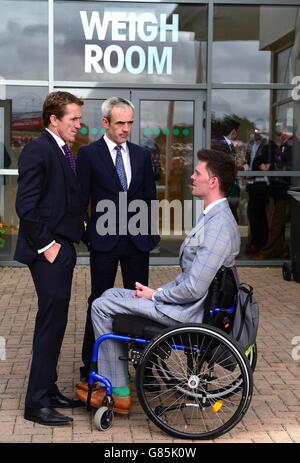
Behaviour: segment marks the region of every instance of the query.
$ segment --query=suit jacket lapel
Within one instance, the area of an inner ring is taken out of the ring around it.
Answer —
[[[180,248],[179,255],[179,259],[181,259],[183,251],[185,246],[189,245],[191,240],[200,230],[203,227],[204,223],[204,215],[202,211],[201,213],[196,224],[192,229],[187,235],[184,240]]]
[[[67,160],[64,155],[62,151],[55,140],[48,131],[44,130],[43,134],[51,144],[52,147],[61,165],[65,175],[65,178],[68,183],[72,183],[76,184],[79,189],[79,182],[77,177],[72,171],[69,165]]]
[[[219,210],[225,208],[229,207],[227,201],[223,201],[212,208],[208,213],[204,215],[203,212],[200,214],[196,225],[186,237],[181,246],[179,256],[181,260],[183,251],[185,246],[196,246],[200,241],[205,239],[205,236],[198,235],[204,233],[203,227],[209,218],[217,214]],[[195,242],[191,241],[195,238]]]
[[[134,185],[134,183],[136,179],[136,175],[137,167],[138,157],[134,155],[134,150],[133,145],[129,142],[127,142],[127,146],[129,151],[130,164],[131,168],[131,181],[128,190],[132,189]]]

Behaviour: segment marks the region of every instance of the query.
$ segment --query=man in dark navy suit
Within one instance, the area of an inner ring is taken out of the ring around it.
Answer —
[[[61,425],[70,423],[73,419],[56,411],[54,407],[65,408],[79,406],[80,402],[76,399],[69,399],[61,394],[56,384],[57,378],[56,368],[67,322],[73,272],[76,261],[76,255],[73,242],[80,242],[83,230],[83,206],[81,192],[76,170],[76,164],[68,145],[74,142],[76,134],[80,127],[82,100],[67,92],[53,92],[47,96],[43,106],[43,121],[45,128],[41,136],[26,145],[19,159],[19,170],[18,189],[16,201],[16,210],[20,220],[19,234],[14,259],[28,265],[33,279],[38,298],[38,309],[34,333],[32,361],[25,405],[25,419],[47,425]]]
[[[221,125],[221,132],[217,133],[216,137],[211,140],[211,148],[218,151],[222,151],[227,153],[233,157],[236,161],[237,152],[233,142],[237,138],[240,125],[240,123],[236,120],[234,118],[225,116],[223,123]],[[239,183],[237,178],[234,183],[230,186],[227,197],[229,202],[230,208],[238,224],[239,222],[238,215],[237,211],[239,206],[240,188]]]
[[[135,281],[141,281],[144,285],[148,285],[149,259],[149,254],[159,241],[159,237],[151,228],[151,201],[156,199],[156,190],[150,152],[128,141],[134,119],[134,107],[130,101],[117,97],[111,97],[102,104],[102,123],[107,133],[99,140],[80,149],[78,155],[78,171],[86,207],[90,204],[91,215],[87,232],[87,239],[90,250],[91,292],[88,303],[88,309],[82,353],[83,366],[80,373],[81,379],[87,378],[94,339],[94,334],[91,319],[91,305],[94,300],[101,296],[103,292],[114,286],[117,269],[120,262],[124,288],[135,289]],[[131,233],[128,225],[133,214],[127,211],[127,206],[133,205],[135,200],[141,200],[147,205],[148,223],[147,230],[137,234]],[[101,221],[106,213],[111,230],[105,230],[105,220]],[[113,206],[108,213],[106,209],[109,205]]]

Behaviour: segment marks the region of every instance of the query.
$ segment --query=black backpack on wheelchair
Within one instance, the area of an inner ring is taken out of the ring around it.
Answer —
[[[259,306],[253,294],[253,289],[250,285],[243,283],[239,283],[237,272],[235,267],[228,267],[222,266],[215,276],[209,288],[208,294],[205,303],[205,309],[203,323],[216,327],[224,331],[237,342],[247,357],[254,351],[255,359],[256,364],[256,338],[258,329],[259,317]],[[252,360],[251,364],[253,371],[255,366]]]

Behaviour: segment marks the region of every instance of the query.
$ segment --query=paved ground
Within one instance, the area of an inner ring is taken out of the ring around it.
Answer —
[[[251,406],[242,422],[229,433],[217,440],[217,442],[300,442],[300,284],[283,281],[280,268],[240,268],[241,281],[246,281],[255,287],[255,293],[260,303],[261,311],[261,319],[258,340],[259,357],[255,375],[255,391]],[[170,443],[176,440],[164,434],[147,420],[136,398],[132,399],[134,404],[130,418],[116,416],[113,427],[105,433],[97,431],[92,422],[92,416],[83,408],[66,411],[74,417],[74,424],[69,427],[47,427],[23,420],[23,405],[30,363],[32,336],[36,311],[36,298],[29,272],[24,268],[0,268],[0,335],[6,339],[6,360],[0,359],[0,442],[104,442],[108,444],[121,443]],[[76,268],[75,272],[69,321],[59,364],[59,385],[64,394],[72,394],[75,384],[78,379],[77,373],[80,365],[80,355],[85,315],[86,300],[89,292],[89,268],[82,266]],[[174,277],[179,269],[175,267],[152,267],[150,285],[156,287]],[[119,274],[116,285],[121,286]]]

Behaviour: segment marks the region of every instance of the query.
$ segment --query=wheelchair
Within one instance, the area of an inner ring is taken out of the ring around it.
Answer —
[[[120,314],[114,318],[113,332],[100,336],[95,342],[88,381],[87,407],[89,411],[92,391],[96,381],[105,385],[106,396],[101,407],[97,411],[94,418],[94,423],[99,430],[108,430],[113,422],[113,409],[112,386],[109,380],[97,372],[98,351],[101,343],[108,339],[129,343],[129,359],[136,368],[136,393],[144,412],[157,427],[171,436],[183,439],[212,439],[218,437],[231,430],[244,416],[251,402],[253,387],[253,372],[255,368],[257,356],[256,343],[244,354],[236,342],[228,335],[234,315],[233,294],[235,290],[232,277],[221,268],[210,286],[206,306],[214,309],[207,308],[204,323],[196,323],[178,324],[171,328],[143,317]],[[149,379],[154,380],[157,387],[153,388],[149,387]],[[230,302],[224,301],[224,293]],[[211,305],[216,304],[217,298],[221,304]],[[228,291],[224,291],[224,283]]]

